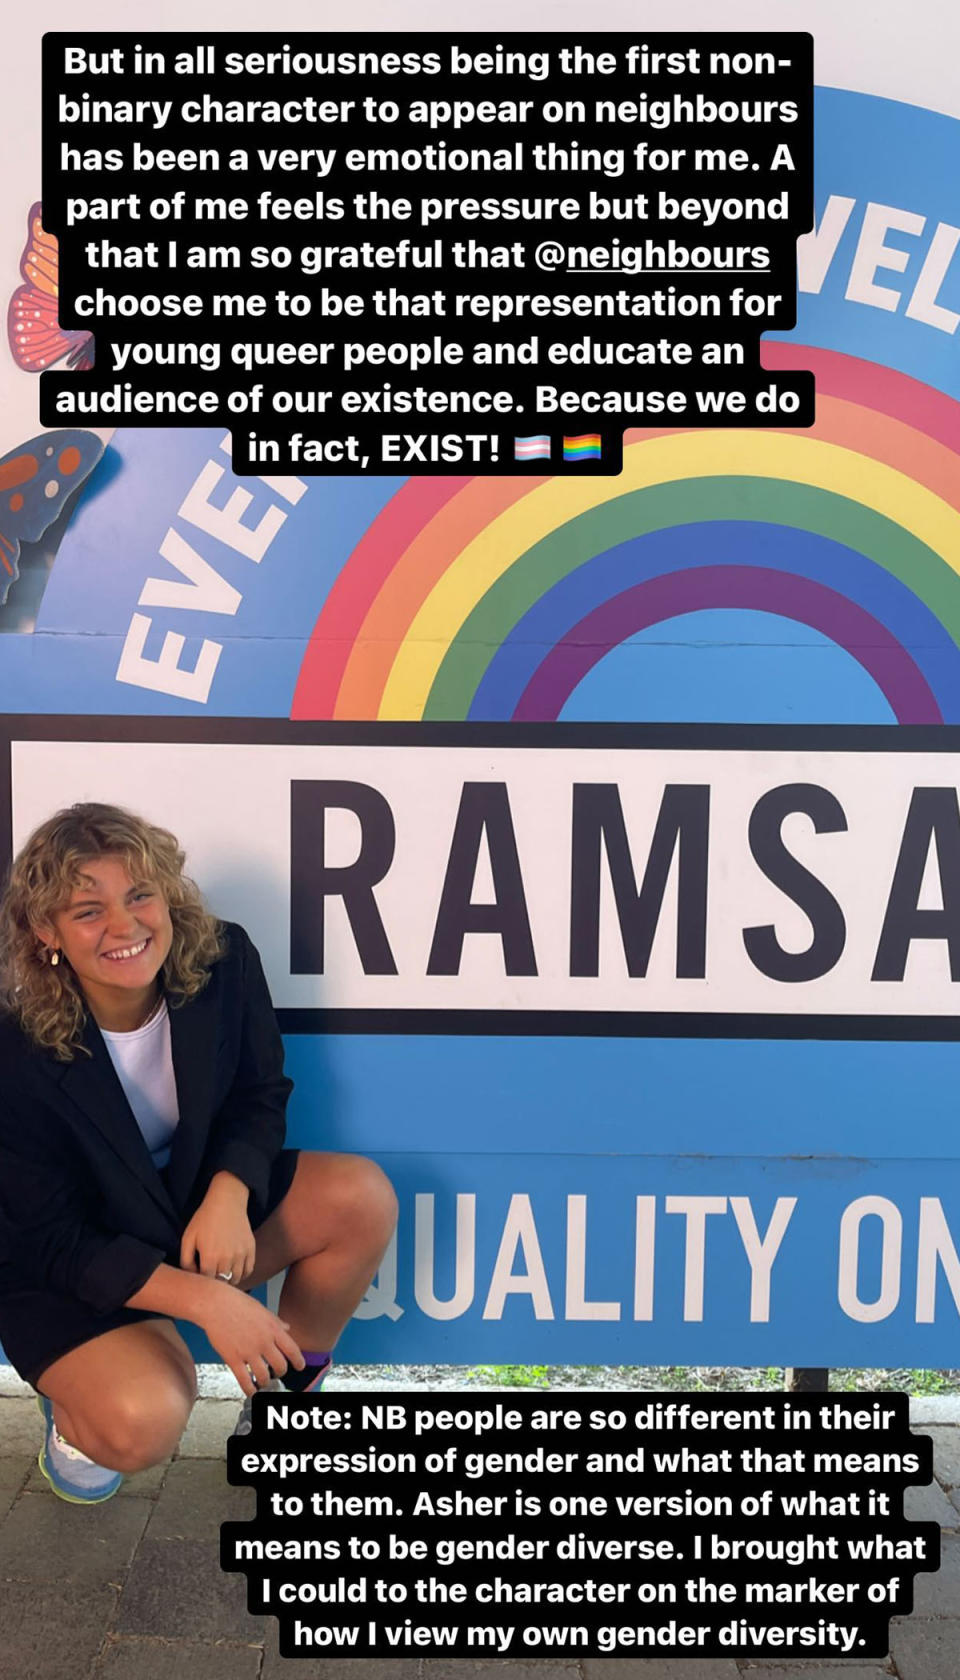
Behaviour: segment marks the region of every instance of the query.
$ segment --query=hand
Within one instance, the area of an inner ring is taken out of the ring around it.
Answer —
[[[181,1241],[180,1264],[184,1270],[198,1270],[210,1279],[228,1273],[232,1274],[229,1281],[238,1287],[252,1274],[256,1255],[256,1242],[247,1216],[248,1188],[237,1178],[226,1171],[215,1175],[200,1206],[187,1226]]]
[[[196,1320],[220,1356],[233,1372],[245,1395],[251,1395],[270,1380],[271,1375],[282,1376],[290,1365],[301,1371],[305,1364],[301,1351],[289,1332],[289,1326],[253,1297],[224,1284],[215,1284],[208,1292],[201,1314]]]

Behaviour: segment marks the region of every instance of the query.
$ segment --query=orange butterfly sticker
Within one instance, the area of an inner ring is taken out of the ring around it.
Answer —
[[[67,500],[87,478],[103,455],[104,445],[95,433],[67,429],[46,432],[0,458],[0,606],[4,605],[9,587],[19,576],[18,562],[22,542],[36,542],[61,513]]]
[[[8,312],[8,338],[12,354],[19,367],[28,372],[40,372],[67,358],[68,366],[79,371],[92,367],[94,362],[94,338],[89,331],[61,329],[58,319],[59,273],[58,240],[42,228],[41,204],[35,203],[28,213],[27,239],[19,267],[24,283],[13,293]]]

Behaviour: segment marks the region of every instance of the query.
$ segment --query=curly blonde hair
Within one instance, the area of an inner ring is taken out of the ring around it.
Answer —
[[[169,910],[173,931],[171,950],[163,966],[162,979],[170,1004],[178,1005],[198,994],[208,982],[210,966],[224,953],[220,922],[206,909],[197,886],[183,874],[185,855],[174,835],[121,808],[101,803],[81,803],[61,810],[36,829],[15,858],[0,906],[0,1003],[15,1016],[31,1041],[69,1062],[79,1049],[87,1011],[82,993],[68,962],[52,967],[38,929],[48,927],[84,878],[84,865],[107,854],[121,858],[132,879],[157,883]]]

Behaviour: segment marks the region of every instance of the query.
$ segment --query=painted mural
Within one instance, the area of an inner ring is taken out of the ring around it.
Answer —
[[[482,749],[485,729],[582,726],[581,743],[602,748],[606,726],[699,727],[705,752],[716,728],[775,729],[784,751],[792,729],[884,730],[889,751],[952,754],[960,721],[960,214],[960,122],[865,94],[820,89],[817,104],[817,228],[801,244],[798,328],[763,349],[767,366],[814,369],[819,413],[813,430],[628,432],[620,478],[237,480],[221,433],[120,430],[79,500],[30,621],[0,639],[0,667],[12,705],[13,833],[59,796],[117,796],[118,756],[86,754],[74,774],[54,747],[58,714],[96,718],[90,740],[124,742],[122,763],[136,763],[137,719],[147,740],[185,743],[130,779],[161,811],[196,739],[242,750],[242,720],[286,722],[274,749],[330,747],[375,742],[377,726],[462,727],[441,739]],[[289,1023],[297,1138],[377,1154],[405,1199],[398,1243],[351,1333],[354,1356],[391,1359],[568,1358],[592,1362],[949,1364],[960,1310],[960,1176],[954,1112],[960,1056],[951,1028],[897,1037],[696,1037],[469,1028],[466,981],[447,1025],[319,1031]],[[218,876],[216,905],[270,945],[271,918],[289,918],[287,887],[264,893],[256,824],[221,816],[233,863]],[[949,913],[938,832],[919,891],[918,913]],[[820,747],[797,734],[795,778],[816,781]],[[947,933],[905,970],[907,983],[946,956]],[[473,888],[477,904],[498,890],[479,846]],[[548,834],[526,870],[550,876]],[[330,969],[322,998],[337,1011],[337,973]],[[215,847],[205,816],[195,844]]]

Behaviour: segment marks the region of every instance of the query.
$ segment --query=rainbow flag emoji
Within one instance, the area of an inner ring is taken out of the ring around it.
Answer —
[[[551,454],[551,440],[546,434],[526,437],[514,437],[514,459],[519,461],[537,459],[549,459]]]
[[[580,436],[563,438],[563,461],[570,461],[599,460],[601,456],[601,434],[585,434]]]

